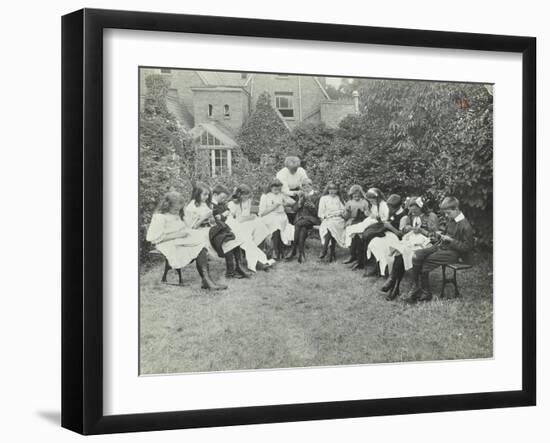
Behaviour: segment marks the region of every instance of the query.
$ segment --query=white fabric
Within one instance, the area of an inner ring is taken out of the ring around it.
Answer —
[[[198,206],[196,205],[194,199],[184,208],[184,220],[187,226],[194,226],[197,222],[205,217],[211,210],[206,203],[202,203]],[[206,226],[204,227],[197,227],[192,230],[195,231],[207,242],[209,252],[213,256],[217,256],[217,252],[213,247],[210,241],[209,236],[210,226]],[[243,244],[243,239],[235,238],[237,239],[227,241],[222,244],[222,249],[224,254]]]
[[[382,276],[387,266],[389,271],[391,271],[394,261],[396,252],[400,253],[402,249],[399,238],[392,232],[386,232],[383,237],[374,237],[369,243],[367,251],[367,258],[371,258],[371,254],[374,255],[379,264],[380,271]]]
[[[256,266],[258,262],[269,265],[273,263],[273,260],[268,260],[265,254],[258,246],[269,234],[268,230],[264,223],[258,218],[244,222],[240,222],[238,218],[250,215],[250,204],[245,204],[243,212],[243,206],[230,202],[228,208],[229,213],[226,222],[235,235],[237,240],[242,241],[240,247],[245,251],[248,268],[255,272]],[[240,214],[236,218],[234,214]]]
[[[308,179],[308,176],[306,172],[302,167],[298,167],[295,173],[293,175],[287,167],[285,167],[276,174],[276,178],[280,180],[283,184],[282,188],[282,192],[287,195],[295,195],[295,191],[290,191],[290,189],[301,188],[304,181]]]
[[[345,206],[338,196],[324,195],[319,200],[318,216],[321,220],[321,224],[319,228],[319,233],[321,238],[321,242],[324,246],[324,240],[327,233],[330,232],[340,246],[344,247],[345,241],[345,221],[343,217]]]
[[[411,223],[413,228],[420,228],[422,224],[422,220],[420,216],[414,216],[412,219],[412,223]]]
[[[368,227],[373,224],[377,223],[376,219],[370,216],[361,222],[346,227],[345,232],[344,243],[344,247],[348,248],[351,246],[352,240],[354,235],[361,234]]]
[[[227,223],[234,231],[238,230],[242,230],[250,236],[255,245],[258,245],[270,235],[270,233],[267,227],[259,217],[252,215],[250,211],[251,207],[251,203],[249,199],[247,201],[237,204],[233,202],[228,202],[228,207],[230,214],[227,219]],[[255,217],[252,219],[241,222],[241,217]]]
[[[294,203],[294,200],[281,193],[275,194],[270,192],[262,195],[260,199],[259,211],[260,219],[266,227],[270,235],[278,230],[280,230],[282,242],[286,245],[290,245],[294,238],[294,226],[288,222],[288,218],[284,210],[284,203]],[[268,212],[270,209],[276,207],[273,211]]]
[[[203,248],[208,248],[209,243],[204,240],[203,236],[188,228],[178,215],[167,213],[163,214],[155,213],[148,228],[146,239],[155,245],[156,249],[160,251],[167,259],[171,267],[175,269],[179,269],[184,267],[197,257]],[[163,241],[166,236],[186,228],[188,234],[186,237]]]
[[[457,223],[465,219],[465,217],[463,213],[461,211],[455,218],[455,222],[457,222]]]
[[[430,239],[421,234],[417,234],[411,231],[403,236],[402,240],[399,240],[397,236],[391,232],[386,232],[384,237],[377,237],[372,239],[367,250],[367,259],[374,255],[379,264],[380,271],[383,275],[386,265],[391,272],[396,254],[401,254],[403,258],[405,270],[412,268],[412,261],[415,251],[430,246]]]

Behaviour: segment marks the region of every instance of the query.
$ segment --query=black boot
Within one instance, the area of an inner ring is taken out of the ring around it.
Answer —
[[[295,240],[292,246],[291,252],[289,255],[285,257],[285,260],[290,261],[291,261],[296,257],[297,253],[297,244],[296,240]]]
[[[299,255],[298,259],[298,263],[302,263],[306,260],[305,253],[305,243],[307,236],[308,232],[306,228],[302,228],[299,233],[298,242],[298,251]]]
[[[336,241],[333,237],[331,238],[330,249],[329,262],[331,263],[336,261],[335,248],[336,250]]]
[[[201,277],[202,283],[201,287],[204,289],[215,290],[223,290],[227,289],[227,286],[218,284],[213,281],[210,275],[209,269],[208,260],[206,249],[203,249],[199,255],[196,260],[196,267],[198,272]]]
[[[366,250],[365,250],[363,241],[362,241],[360,236],[355,236],[357,237],[356,246],[357,261],[356,262],[351,268],[352,270],[356,270],[365,269],[366,263]]]
[[[382,291],[387,292],[386,300],[393,300],[399,296],[400,290],[400,283],[405,272],[403,259],[401,255],[398,255],[395,259],[390,276],[388,281],[392,281],[389,289],[385,290],[386,285],[388,282],[382,287]]]
[[[233,251],[230,251],[225,254],[226,269],[225,276],[227,278],[234,278],[235,276],[235,264]]]
[[[281,233],[279,229],[272,234],[273,252],[273,258],[276,260],[280,260],[283,256],[283,245],[281,237]]]
[[[419,301],[423,302],[432,300],[432,295],[429,283],[429,273],[427,272],[423,272],[420,277],[421,287],[421,294],[418,300]]]
[[[269,270],[269,265],[268,265],[258,262],[256,265],[256,269],[257,271],[261,271],[268,272]]]
[[[421,293],[422,289],[419,282],[419,279],[421,271],[421,265],[413,264],[412,273],[412,277],[413,287],[408,291],[406,301],[409,303],[415,303],[418,299]]]
[[[324,242],[322,251],[319,257],[320,259],[324,259],[326,256],[328,252],[329,245],[331,237],[331,234],[329,233],[328,232],[325,236],[324,240],[326,240]]]
[[[379,273],[378,262],[374,261],[374,266],[370,267],[369,267],[365,265],[365,271],[363,275],[363,277],[367,278],[368,277],[375,277],[379,275]]]
[[[392,271],[392,273],[381,288],[380,290],[385,293],[391,291],[395,285],[396,281]]]
[[[250,278],[250,274],[243,270],[241,265],[242,263],[242,256],[241,251],[239,247],[238,247],[233,250],[234,251],[235,263],[235,277],[238,278]]]
[[[342,263],[346,264],[349,264],[354,262],[357,261],[357,236],[352,237],[352,242],[350,248],[350,256],[347,260]]]

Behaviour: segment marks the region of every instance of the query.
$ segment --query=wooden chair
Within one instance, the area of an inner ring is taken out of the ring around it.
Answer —
[[[443,298],[445,294],[445,288],[448,283],[453,284],[455,292],[455,297],[459,297],[460,295],[457,282],[457,272],[465,270],[472,268],[472,264],[460,263],[455,263],[453,264],[446,264],[442,265],[442,285],[441,289],[440,298]],[[452,272],[450,276],[451,277],[447,276],[446,268],[449,268]]]
[[[165,263],[163,274],[161,280],[162,284],[163,283],[169,284],[167,282],[167,277],[168,271],[172,269],[168,261],[161,252],[156,249],[152,250],[148,252],[153,256],[159,256],[164,258],[164,265]],[[183,285],[183,281],[182,276],[181,269],[175,269],[176,272],[178,276],[178,285]]]

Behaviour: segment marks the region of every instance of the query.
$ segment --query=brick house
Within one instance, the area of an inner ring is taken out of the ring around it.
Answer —
[[[323,122],[330,127],[336,127],[345,116],[358,112],[358,99],[354,94],[354,101],[339,101],[331,100],[325,89],[326,79],[322,77],[299,75],[204,71],[142,68],[140,82],[141,92],[145,92],[145,76],[155,73],[166,76],[170,83],[167,99],[168,108],[178,121],[192,136],[198,149],[209,151],[212,175],[231,174],[231,152],[237,146],[236,137],[242,125],[254,109],[260,94],[268,92],[271,97],[273,107],[289,131],[303,122]]]

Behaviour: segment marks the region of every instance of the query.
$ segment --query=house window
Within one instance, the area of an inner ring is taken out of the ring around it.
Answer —
[[[208,113],[208,117],[212,117],[213,115],[213,106],[212,104],[208,104],[208,108],[207,113]]]
[[[231,153],[231,149],[229,149],[220,142],[220,140],[205,130],[201,135],[199,141],[202,148],[209,149],[210,153],[211,173],[212,176],[225,175],[230,175],[232,171]]]
[[[282,116],[286,118],[294,118],[293,93],[291,92],[275,92],[275,103],[276,107]]]
[[[231,155],[230,150],[226,149],[214,149],[211,151],[212,171],[212,176],[227,175],[231,173],[230,164]]]
[[[171,74],[171,69],[161,68],[160,70],[161,74]]]
[[[230,108],[228,104],[225,104],[224,107],[224,118],[230,118]]]

